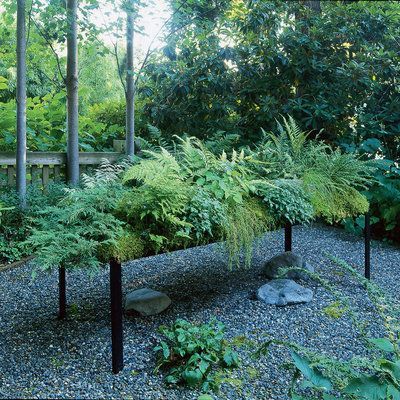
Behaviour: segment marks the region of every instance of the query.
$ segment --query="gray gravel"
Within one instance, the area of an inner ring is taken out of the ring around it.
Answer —
[[[125,347],[125,370],[116,377],[110,373],[109,285],[107,269],[91,279],[79,271],[68,273],[68,301],[70,308],[68,320],[61,322],[56,319],[57,305],[57,272],[39,277],[32,283],[30,265],[0,273],[0,398],[66,398],[196,399],[199,393],[184,388],[172,389],[165,386],[160,375],[153,375],[154,361],[153,348],[158,336],[156,330],[159,325],[171,323],[178,317],[194,321],[208,321],[213,315],[226,324],[228,335],[232,337],[243,335],[258,341],[264,335],[290,340],[346,359],[354,355],[362,355],[364,351],[361,340],[348,318],[333,319],[323,314],[322,309],[333,302],[332,294],[310,282],[303,284],[315,290],[314,298],[310,303],[284,307],[269,306],[254,299],[253,293],[266,281],[259,273],[263,262],[283,250],[283,231],[270,232],[257,244],[252,269],[229,272],[226,266],[226,258],[218,245],[205,246],[130,262],[124,266],[123,293],[146,286],[167,293],[174,303],[163,313],[154,317],[126,318],[124,327]],[[340,272],[323,256],[325,252],[338,256],[363,271],[363,241],[338,229],[316,225],[311,227],[294,227],[294,250],[315,266],[317,272],[329,279],[354,300],[373,335],[381,335],[374,312],[359,284]],[[279,366],[289,357],[284,350],[274,349],[266,359],[253,360],[245,353],[242,367],[234,375],[243,380],[242,384],[224,386],[217,399],[285,399],[289,376]],[[372,279],[394,296],[396,301],[400,301],[400,249],[375,242],[372,251]]]

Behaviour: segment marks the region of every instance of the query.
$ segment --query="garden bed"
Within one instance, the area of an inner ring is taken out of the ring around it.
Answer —
[[[327,352],[343,358],[363,354],[363,347],[349,319],[329,317],[323,310],[335,300],[326,290],[310,282],[302,284],[315,290],[314,299],[308,304],[277,308],[254,299],[254,291],[267,281],[260,274],[263,262],[283,250],[283,231],[267,233],[256,246],[251,269],[229,272],[226,265],[226,256],[219,245],[210,245],[142,259],[125,264],[123,270],[123,293],[145,286],[163,291],[171,297],[173,304],[162,314],[153,317],[127,318],[124,327],[125,349],[125,369],[115,376],[110,373],[109,276],[107,269],[90,280],[83,271],[67,272],[69,317],[65,322],[56,320],[58,275],[56,271],[32,281],[30,265],[0,273],[0,360],[0,398],[118,398],[147,399],[196,399],[199,393],[183,388],[170,389],[165,386],[160,375],[154,375],[155,358],[152,350],[158,338],[157,329],[161,324],[171,324],[177,317],[195,321],[209,321],[214,315],[225,324],[228,337],[246,336],[257,341],[264,333],[285,340],[292,340],[311,348]],[[361,286],[325,258],[324,251],[336,256],[354,265],[362,272],[364,251],[362,239],[348,234],[341,230],[317,225],[310,227],[294,227],[293,249],[316,267],[316,272],[333,282],[359,306],[361,318],[371,323],[372,337],[383,334],[376,320],[376,315]],[[287,353],[275,348],[267,358],[252,360],[248,350],[241,349],[242,365],[232,376],[244,381],[233,381],[235,387],[225,384],[217,398],[240,399],[286,399],[289,375],[278,366],[287,359]],[[400,301],[400,250],[378,242],[372,248],[372,279],[396,299]]]

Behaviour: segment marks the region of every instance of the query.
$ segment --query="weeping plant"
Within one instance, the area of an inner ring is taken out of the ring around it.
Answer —
[[[261,163],[257,167],[257,172],[262,178],[274,181],[284,179],[287,185],[300,186],[314,210],[314,217],[321,217],[330,222],[340,220],[346,217],[362,214],[368,211],[368,202],[366,198],[360,191],[366,188],[371,179],[374,168],[371,163],[364,162],[352,154],[344,154],[328,145],[322,142],[308,139],[309,134],[301,130],[293,118],[289,116],[286,120],[283,116],[283,123],[278,122],[278,134],[266,133],[264,139],[253,153],[253,157]]]

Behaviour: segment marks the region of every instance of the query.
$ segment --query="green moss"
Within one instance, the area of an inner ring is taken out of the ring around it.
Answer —
[[[115,244],[111,245],[109,244],[101,247],[99,251],[99,257],[103,262],[107,262],[111,258],[115,258],[122,262],[137,259],[143,256],[145,252],[145,244],[138,233],[134,232],[125,231],[121,237],[117,240]]]
[[[336,302],[333,302],[328,306],[323,309],[323,313],[327,316],[334,319],[338,319],[342,317],[347,311],[347,308],[342,306],[340,302],[338,301],[334,301]]]

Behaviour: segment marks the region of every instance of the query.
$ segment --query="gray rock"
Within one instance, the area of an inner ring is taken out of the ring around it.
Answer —
[[[133,310],[139,312],[141,315],[146,316],[155,315],[160,313],[166,309],[171,303],[171,299],[165,294],[148,288],[142,288],[129,293],[126,297],[125,307],[125,311],[129,311]]]
[[[280,269],[290,268],[291,267],[296,268],[300,268],[305,269],[311,272],[314,272],[314,267],[307,262],[304,261],[303,257],[297,255],[290,251],[288,251],[275,256],[265,263],[264,268],[264,272],[266,276],[270,279],[280,278],[297,279],[307,279],[308,277],[306,273],[302,273],[301,271],[289,270],[287,272],[284,276],[280,276],[279,273]]]
[[[305,288],[290,279],[277,279],[269,282],[258,289],[257,294],[258,299],[268,304],[279,306],[282,306],[300,303],[306,303],[311,301],[313,297],[313,292],[311,289]]]

